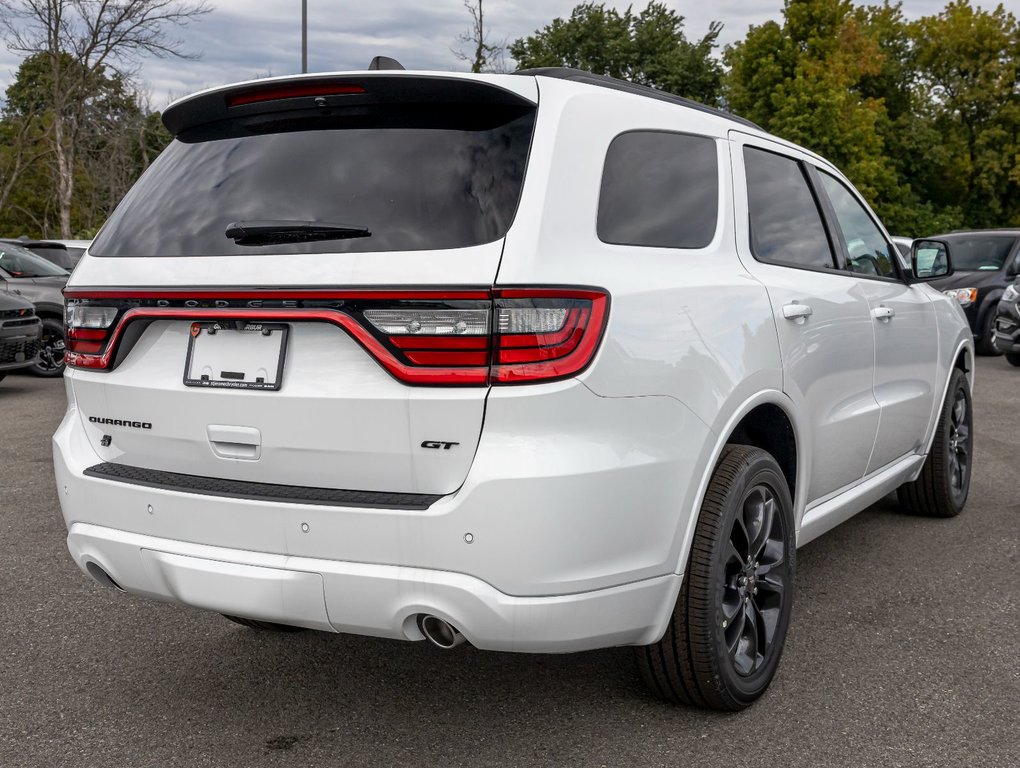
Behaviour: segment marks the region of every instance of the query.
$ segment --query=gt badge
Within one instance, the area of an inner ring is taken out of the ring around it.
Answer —
[[[449,450],[453,446],[459,445],[459,442],[430,441],[426,440],[421,443],[421,448]]]

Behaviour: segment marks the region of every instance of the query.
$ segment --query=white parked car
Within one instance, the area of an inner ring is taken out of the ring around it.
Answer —
[[[67,290],[69,409],[54,438],[56,479],[74,561],[103,585],[226,614],[249,627],[317,629],[506,651],[561,652],[632,644],[645,679],[665,699],[718,709],[741,709],[765,691],[779,663],[792,607],[795,549],[895,490],[915,513],[952,517],[964,507],[969,488],[973,338],[958,305],[899,267],[888,234],[849,182],[826,160],[721,112],[644,88],[570,70],[536,70],[510,76],[374,71],[259,80],[205,91],[172,104],[162,117],[175,139],[125,198],[74,272]]]

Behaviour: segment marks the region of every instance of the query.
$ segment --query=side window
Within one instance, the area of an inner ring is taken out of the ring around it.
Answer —
[[[818,171],[822,186],[833,207],[849,258],[850,271],[861,274],[895,279],[897,275],[892,248],[866,210],[841,181],[823,171]]]
[[[718,219],[719,175],[717,148],[714,138],[655,131],[633,131],[616,136],[607,151],[598,206],[597,232],[599,239],[606,243],[649,247],[702,248],[710,243],[715,233]]]
[[[835,262],[819,209],[800,163],[795,160],[767,151],[745,146],[744,151],[752,252],[759,261],[797,267],[835,269]]]

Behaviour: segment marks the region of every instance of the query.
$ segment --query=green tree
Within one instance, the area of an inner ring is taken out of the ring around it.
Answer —
[[[726,98],[730,108],[772,132],[815,151],[838,165],[875,207],[880,208],[902,195],[894,163],[887,156],[881,125],[889,118],[883,98],[877,94],[885,78],[897,82],[895,75],[882,68],[888,57],[869,28],[869,17],[856,11],[850,0],[786,0],[783,23],[769,22],[750,29],[746,39],[727,48],[724,57],[730,69],[726,84]]]
[[[600,3],[588,2],[575,7],[568,19],[557,18],[529,37],[516,40],[510,47],[510,53],[522,69],[538,67],[570,67],[627,80],[698,100],[707,104],[717,104],[721,94],[722,68],[712,55],[721,27],[719,23],[712,23],[706,35],[696,42],[689,41],[684,34],[684,17],[669,9],[661,2],[652,2],[637,15],[629,6],[623,14]]]
[[[48,127],[45,135],[52,157],[61,237],[71,237],[78,148],[81,132],[88,127],[87,109],[97,84],[105,77],[121,75],[143,55],[183,56],[181,42],[168,36],[167,29],[185,24],[210,10],[203,0],[123,0],[114,3],[107,0],[0,0],[0,24],[9,49],[31,58],[41,54],[49,71],[43,82],[47,91],[45,99]]]
[[[918,236],[959,227],[1000,226],[1020,222],[1020,110],[1017,75],[1020,36],[1016,19],[999,6],[991,13],[972,8],[968,0],[952,0],[941,13],[908,24],[898,3],[856,7],[848,0],[785,0],[783,24],[771,22],[752,28],[745,39],[727,49],[726,99],[729,107],[774,133],[814,149],[836,163],[854,181],[893,231]]]
[[[953,201],[935,203],[924,179],[927,169],[938,164],[945,151],[935,126],[923,114],[930,94],[917,87],[918,75],[910,26],[903,17],[900,4],[886,2],[880,6],[857,7],[854,12],[857,22],[876,43],[881,56],[876,74],[863,76],[855,88],[861,96],[881,102],[883,108],[876,122],[876,129],[882,139],[885,155],[895,171],[897,180],[895,196],[888,196],[879,206],[886,223],[901,234],[918,236],[951,230],[965,225],[962,209]]]
[[[1020,59],[1020,26],[1014,16],[999,5],[991,12],[972,7],[967,0],[952,0],[941,13],[918,20],[909,27],[921,104],[919,123],[931,139],[930,152],[916,168],[916,183],[925,189],[936,206],[948,207],[958,205],[968,226],[997,226],[1020,224],[1020,83],[1017,66]]]
[[[92,235],[133,182],[170,139],[156,114],[152,114],[122,75],[99,68],[91,77],[87,96],[78,107],[80,121],[76,124],[73,174],[74,194],[69,216],[71,235]],[[24,59],[6,93],[6,109],[0,121],[0,135],[13,140],[0,144],[0,177],[9,169],[10,186],[0,184],[0,232],[41,236],[53,235],[61,230],[60,205],[54,182],[57,172],[52,143],[54,112],[50,104],[52,70],[47,53],[39,53]],[[61,64],[65,72],[74,72],[74,58],[64,54]]]

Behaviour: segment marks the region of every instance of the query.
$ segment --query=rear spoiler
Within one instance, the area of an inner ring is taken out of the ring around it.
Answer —
[[[190,128],[211,123],[279,112],[325,113],[382,104],[425,104],[437,107],[468,104],[535,107],[534,101],[489,79],[472,78],[454,75],[407,73],[396,74],[392,69],[367,72],[290,77],[248,82],[205,91],[172,103],[161,115],[168,132],[175,136]]]

